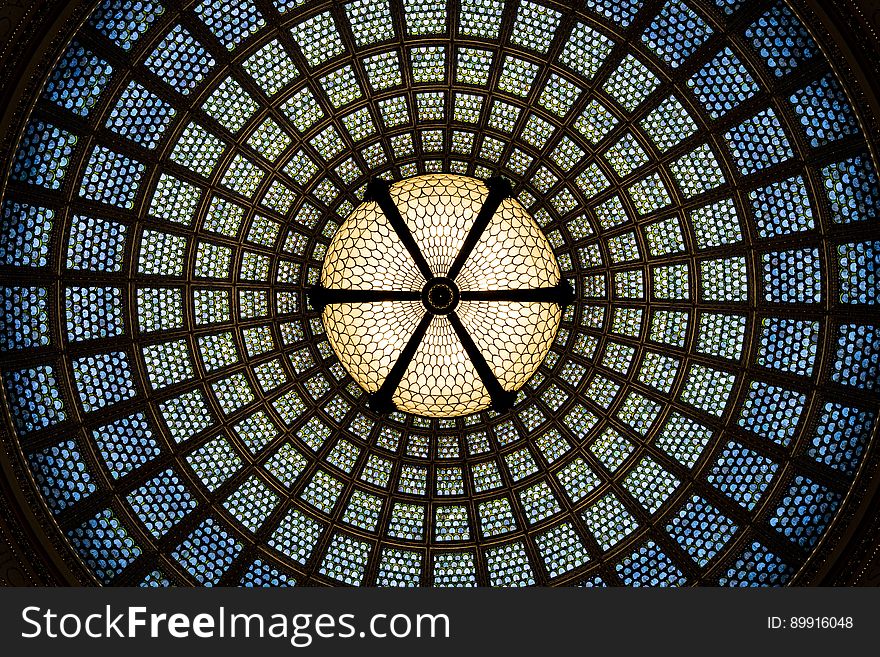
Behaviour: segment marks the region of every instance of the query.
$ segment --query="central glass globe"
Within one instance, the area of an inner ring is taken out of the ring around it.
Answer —
[[[563,279],[551,246],[537,224],[512,195],[509,181],[496,177],[486,181],[450,174],[431,174],[412,178],[392,184],[379,180],[370,183],[363,203],[351,213],[332,239],[322,267],[320,284],[309,291],[310,302],[320,313],[332,348],[354,380],[370,394],[370,407],[381,413],[397,410],[432,417],[454,417],[489,408],[504,411],[512,407],[517,391],[532,375],[546,356],[559,328],[563,306],[573,300],[571,290]]]

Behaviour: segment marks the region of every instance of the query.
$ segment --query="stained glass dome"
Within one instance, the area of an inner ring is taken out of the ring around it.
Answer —
[[[562,306],[571,301],[571,291],[564,286],[552,248],[540,229],[511,195],[510,183],[501,177],[482,182],[452,174],[429,174],[391,185],[371,182],[365,201],[342,225],[331,242],[323,266],[320,286],[310,291],[311,305],[319,307],[330,344],[349,374],[370,394],[370,406],[378,412],[397,410],[430,417],[457,417],[492,407],[499,412],[509,410],[517,391],[534,373],[547,354],[559,328]]]
[[[0,177],[0,372],[8,469],[72,581],[111,585],[626,586],[779,585],[810,582],[851,522],[857,498],[875,472],[880,382],[880,325],[877,321],[880,193],[871,116],[855,83],[810,33],[804,7],[779,0],[456,0],[196,0],[100,0],[61,47],[45,73],[23,81],[12,154]],[[473,249],[452,277],[458,250],[431,245],[411,223],[422,265],[378,199],[393,195],[399,213],[419,184],[454,181],[473,221],[499,177],[509,181],[511,196]],[[394,323],[398,351],[428,316],[427,340],[466,352],[473,371],[454,376],[473,391],[462,406],[424,402],[441,375],[430,358],[379,404],[374,397],[400,358],[340,339],[372,302],[395,307],[363,325],[370,339]],[[332,295],[354,290],[434,295],[366,301]],[[552,290],[560,296],[486,300],[479,292]],[[497,255],[523,246],[526,270],[498,267]],[[481,339],[520,319],[530,327],[522,341],[506,328],[501,341]]]

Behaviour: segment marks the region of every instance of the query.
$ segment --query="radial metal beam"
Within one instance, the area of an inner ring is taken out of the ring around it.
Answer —
[[[382,414],[393,412],[396,408],[392,398],[415,354],[434,316],[427,311],[418,325],[379,389],[369,397],[369,407],[376,412]]]
[[[381,179],[372,179],[367,186],[364,201],[373,201],[378,204],[403,245],[409,253],[420,272],[426,281],[436,277],[420,250],[409,228],[400,213],[390,194],[390,183]]]
[[[517,289],[474,291],[460,291],[460,301],[496,301],[519,302],[527,303],[534,302],[554,303],[564,307],[574,302],[574,293],[568,282],[562,279],[556,286],[530,289]]]
[[[421,301],[421,291],[371,290],[337,289],[327,288],[319,285],[311,288],[306,292],[311,307],[320,313],[329,304],[378,302],[389,301]]]
[[[480,239],[502,201],[512,196],[512,187],[510,181],[502,177],[491,177],[484,182],[490,191],[464,241],[460,250],[449,270],[446,277],[454,281],[464,266],[468,258]]]
[[[493,409],[499,412],[504,412],[512,408],[517,394],[512,391],[508,391],[503,388],[486,360],[464,326],[457,314],[453,312],[447,316],[461,343],[477,372],[491,399]]]

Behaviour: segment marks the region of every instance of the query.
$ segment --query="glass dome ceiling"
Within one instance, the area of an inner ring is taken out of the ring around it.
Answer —
[[[858,117],[841,80],[790,6],[771,0],[586,0],[575,9],[549,0],[355,0],[345,3],[255,0],[162,3],[152,0],[102,0],[57,61],[35,102],[3,187],[0,232],[3,420],[25,485],[33,486],[70,554],[97,584],[214,585],[779,585],[796,581],[833,541],[844,501],[859,479],[876,430],[880,373],[880,333],[876,318],[880,181]],[[546,234],[563,277],[575,292],[547,355],[507,410],[433,419],[402,412],[379,415],[337,358],[306,292],[318,283],[331,240],[375,177],[397,180],[431,172],[511,179],[514,195]]]

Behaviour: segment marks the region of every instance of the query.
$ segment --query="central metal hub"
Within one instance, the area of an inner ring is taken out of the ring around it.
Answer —
[[[453,281],[444,277],[436,277],[427,282],[422,291],[421,299],[423,304],[428,311],[435,315],[446,315],[454,311],[458,304],[460,297],[459,290]]]

